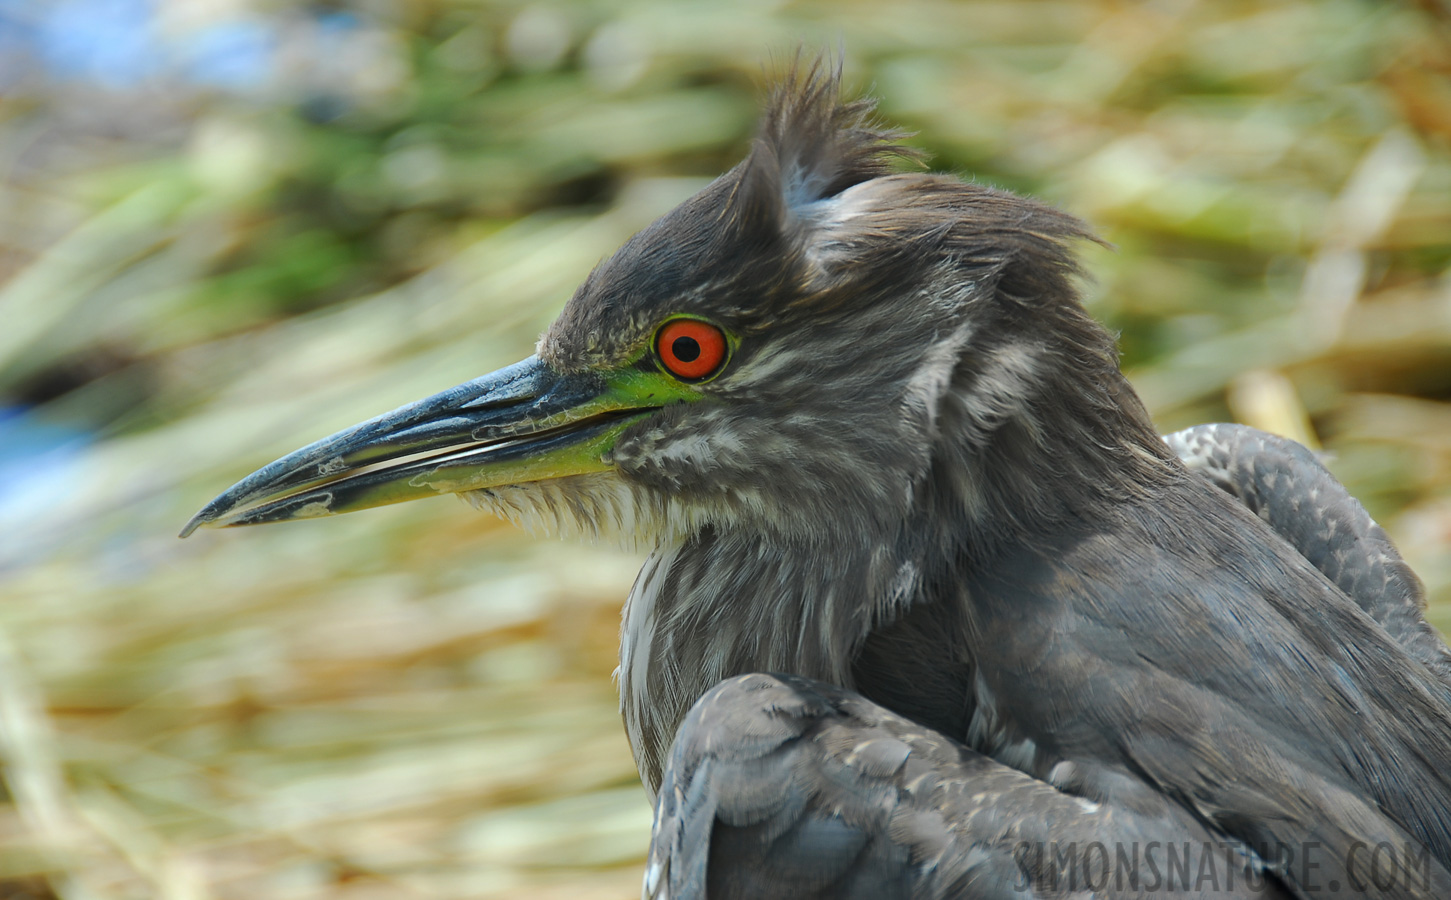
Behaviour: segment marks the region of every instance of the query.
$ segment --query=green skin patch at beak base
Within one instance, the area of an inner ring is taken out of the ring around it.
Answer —
[[[666,404],[699,400],[700,391],[663,373],[631,363],[604,374],[558,375],[533,357],[508,368],[409,405],[308,446],[253,473],[214,500],[187,525],[183,537],[199,526],[230,527],[327,516],[432,496],[609,471],[612,448],[625,428]]]

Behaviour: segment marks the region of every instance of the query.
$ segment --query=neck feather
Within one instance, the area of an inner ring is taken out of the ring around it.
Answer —
[[[1051,347],[1028,341],[1004,341],[963,356],[938,402],[928,462],[914,483],[913,499],[904,518],[826,545],[716,524],[651,554],[625,606],[619,670],[622,710],[642,777],[653,792],[676,728],[696,699],[723,678],[754,671],[791,672],[853,689],[853,664],[868,636],[920,603],[972,603],[960,587],[1007,549],[1021,548],[1149,499],[1178,469],[1119,370],[1104,340],[1087,347]],[[960,635],[943,635],[964,645],[951,651],[969,660],[972,651]]]

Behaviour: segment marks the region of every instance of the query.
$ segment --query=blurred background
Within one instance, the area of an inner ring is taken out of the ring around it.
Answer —
[[[619,608],[640,560],[608,549],[530,538],[447,499],[265,529],[174,535],[195,509],[251,469],[318,436],[521,358],[588,269],[636,230],[734,163],[748,147],[764,82],[798,46],[845,48],[847,84],[880,97],[883,117],[911,129],[936,168],[1044,198],[1090,220],[1117,249],[1086,248],[1091,310],[1123,335],[1124,363],[1165,431],[1208,420],[1239,420],[1310,442],[1393,535],[1428,584],[1438,627],[1451,625],[1451,9],[1444,0],[1199,0],[1049,2],[609,0],[533,3],[487,0],[0,0],[0,763],[0,898],[621,898],[636,896],[650,819],[617,714],[613,684]]]

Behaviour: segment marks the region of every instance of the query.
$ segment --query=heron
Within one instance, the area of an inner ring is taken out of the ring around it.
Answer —
[[[646,897],[1370,896],[1451,897],[1451,684],[1446,647],[1424,620],[1420,585],[1374,522],[1306,450],[1248,429],[1213,425],[1162,439],[1120,368],[1114,338],[1083,309],[1076,247],[1095,237],[1080,220],[1036,200],[897,163],[916,155],[864,98],[843,99],[839,62],[795,63],[773,91],[746,159],[632,238],[588,275],[527,359],[322,439],[257,470],[207,504],[182,531],[320,517],[447,493],[539,530],[615,538],[649,552],[623,608],[618,679],[625,730],[656,815],[644,882]],[[1061,871],[1063,846],[1103,849],[1076,874]],[[1382,871],[1371,885],[1369,848],[1388,848]],[[1161,877],[1168,862],[1194,873],[1193,885]]]

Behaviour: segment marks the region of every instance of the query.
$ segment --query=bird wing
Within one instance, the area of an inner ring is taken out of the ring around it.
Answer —
[[[1451,897],[1451,746],[1451,691],[1277,532],[1205,479],[1187,478],[1173,490],[1118,521],[1092,523],[1053,546],[1020,548],[968,585],[976,613],[979,685],[971,743],[998,755],[1000,747],[1032,749],[1031,772],[1065,759],[1091,773],[1097,767],[1128,767],[1146,785],[1196,812],[1216,830],[1270,851],[1270,863],[1283,862],[1282,846],[1302,859],[1307,847],[1323,855],[1317,872],[1286,870],[1285,882],[1306,897],[1313,883],[1353,883],[1357,847],[1409,847],[1426,875],[1400,878],[1384,897]],[[1090,798],[1112,797],[1112,786],[1088,781],[1081,787]]]
[[[1165,436],[1166,442],[1188,467],[1245,505],[1386,629],[1390,636],[1446,683],[1451,684],[1451,651],[1424,618],[1426,600],[1422,585],[1383,530],[1307,448],[1299,443],[1245,426],[1229,424],[1212,424],[1193,427]]]
[[[1212,832],[1166,797],[1147,791],[1126,795],[1113,804],[1092,803],[984,756],[840,687],[789,675],[752,674],[723,681],[696,704],[679,730],[659,797],[645,880],[646,898],[940,898],[1106,898],[1171,894],[1176,897],[1271,898],[1288,896],[1256,870],[1258,859]]]

